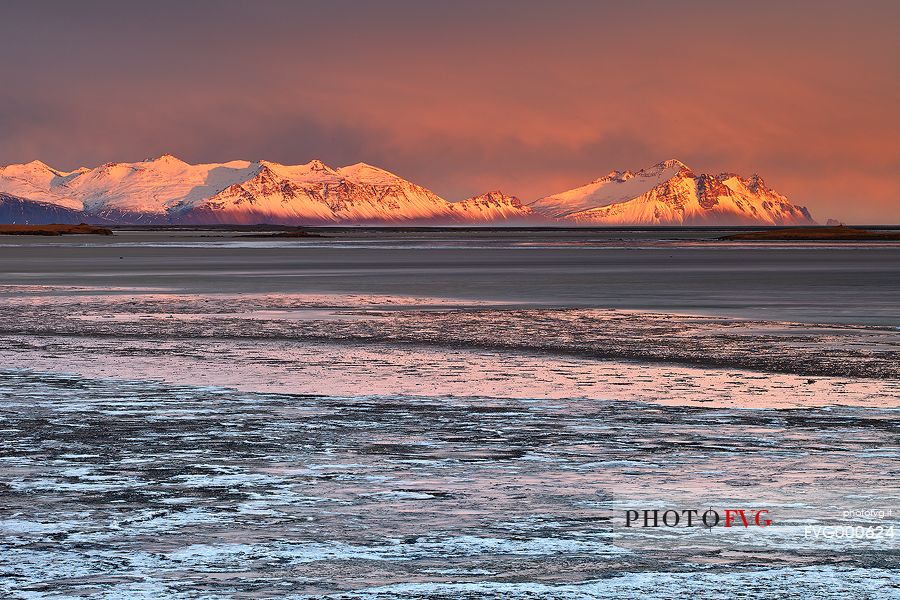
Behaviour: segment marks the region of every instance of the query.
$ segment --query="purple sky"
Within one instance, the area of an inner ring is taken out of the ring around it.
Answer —
[[[363,161],[387,168],[454,201],[496,187],[527,200],[580,185],[615,169],[636,169],[676,156],[700,172],[761,173],[769,184],[810,209],[820,222],[831,216],[853,223],[900,223],[900,1],[829,2],[466,2],[447,2],[275,2],[12,2],[4,4],[0,24],[0,164],[38,159],[63,169],[140,159],[169,152],[193,163],[262,158],[298,164],[317,157],[334,166]]]

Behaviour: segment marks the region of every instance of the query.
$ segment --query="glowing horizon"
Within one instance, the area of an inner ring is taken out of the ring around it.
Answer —
[[[192,163],[223,162],[239,156],[299,165],[317,157],[329,164],[371,163],[427,187],[446,199],[460,200],[495,189],[530,200],[585,184],[615,169],[638,169],[675,156],[700,172],[758,173],[794,203],[808,207],[820,223],[831,217],[853,223],[900,223],[900,78],[898,74],[900,4],[871,2],[862,9],[842,2],[724,6],[708,2],[638,4],[498,2],[443,5],[394,1],[372,5],[352,2],[158,3],[148,6],[95,2],[79,4],[46,2],[10,5],[0,26],[0,45],[8,59],[0,68],[5,86],[0,95],[0,165],[38,160],[63,170],[170,154]]]

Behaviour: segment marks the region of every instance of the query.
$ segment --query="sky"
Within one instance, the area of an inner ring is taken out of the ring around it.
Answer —
[[[758,173],[795,203],[808,206],[818,221],[834,218],[851,223],[900,223],[900,2],[892,0],[742,2],[666,1],[367,1],[128,2],[15,0],[4,4],[0,36],[0,165],[39,159],[61,170],[148,158],[169,152],[190,163],[265,159],[294,165],[317,158],[335,167],[362,161],[381,166],[455,201],[496,188],[527,201],[587,183],[615,169],[636,169],[676,157],[698,172]]]

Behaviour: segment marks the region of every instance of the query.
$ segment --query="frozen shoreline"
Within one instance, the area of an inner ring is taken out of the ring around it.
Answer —
[[[648,592],[673,595],[757,589],[761,593],[806,591],[822,597],[885,598],[898,584],[896,539],[809,539],[804,528],[898,526],[897,514],[846,518],[842,512],[897,507],[896,408],[829,407],[782,410],[664,406],[619,400],[313,396],[245,393],[214,387],[174,386],[139,380],[93,379],[38,372],[0,372],[0,417],[5,433],[0,464],[4,501],[0,509],[0,591],[76,596],[107,595],[134,597],[216,595],[442,598],[471,592],[476,597],[645,597]],[[773,524],[764,528],[625,528],[625,509],[766,508]]]
[[[900,378],[900,333],[888,327],[817,325],[648,312],[580,308],[550,309],[511,307],[484,302],[475,304],[442,299],[359,295],[255,294],[179,294],[139,291],[128,293],[71,295],[48,289],[38,294],[20,291],[1,299],[6,319],[0,326],[0,350],[39,359],[43,353],[65,352],[75,358],[96,353],[118,360],[119,346],[130,348],[125,355],[167,358],[155,349],[169,344],[173,357],[184,355],[200,358],[209,346],[225,347],[231,343],[252,353],[255,345],[264,356],[275,347],[302,354],[304,346],[342,347],[363,357],[375,347],[392,349],[400,354],[431,353],[433,362],[440,362],[440,352],[533,356],[550,361],[581,362],[589,372],[591,363],[638,363],[719,371],[738,370],[813,378],[844,378],[895,381]],[[247,363],[237,352],[232,358],[238,370]],[[512,377],[522,374],[511,369],[507,374]]]
[[[0,594],[141,597],[217,596],[375,598],[564,598],[798,594],[829,598],[888,598],[899,585],[893,539],[810,539],[806,528],[897,526],[896,517],[844,517],[844,512],[900,507],[897,436],[900,346],[892,248],[831,250],[821,259],[801,249],[717,251],[669,244],[611,249],[518,249],[496,239],[484,248],[450,236],[457,249],[399,248],[217,248],[191,234],[189,251],[164,237],[161,244],[21,246],[0,248],[0,429]],[[774,525],[763,529],[624,529],[625,510],[768,509]]]

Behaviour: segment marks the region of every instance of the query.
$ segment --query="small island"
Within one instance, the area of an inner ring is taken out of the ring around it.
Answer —
[[[323,237],[325,236],[300,229],[291,229],[293,230],[282,231],[271,233],[260,233],[248,234],[240,236],[246,238],[296,238],[319,237]]]
[[[719,238],[720,240],[735,241],[900,241],[900,231],[872,231],[841,226],[832,227],[804,227],[761,231],[733,234]]]
[[[32,225],[10,224],[0,224],[0,235],[21,235],[44,236],[79,235],[113,235],[113,231],[109,228],[99,227],[82,223],[77,225],[69,224],[52,224]]]

